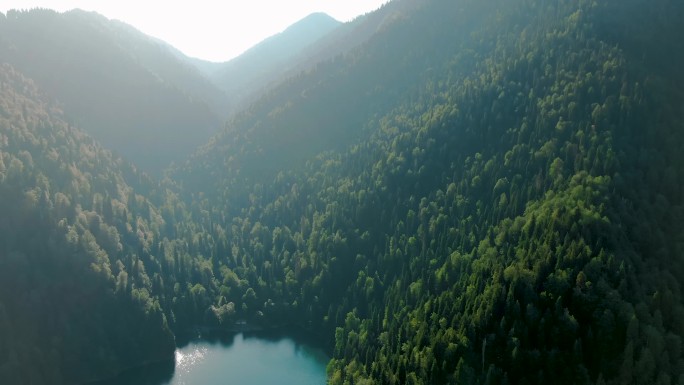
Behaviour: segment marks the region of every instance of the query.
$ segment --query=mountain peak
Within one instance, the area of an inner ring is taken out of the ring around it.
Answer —
[[[246,51],[241,55],[229,61],[211,75],[212,79],[227,93],[238,99],[248,100],[251,93],[259,91],[270,82],[275,80],[289,69],[287,62],[308,47],[343,24],[326,13],[318,12],[304,17],[281,32],[266,39]]]
[[[342,23],[326,13],[322,12],[315,12],[317,13],[312,13],[301,19],[284,30],[287,31],[292,30],[302,26],[313,27],[319,27],[334,26],[342,24]]]
[[[264,42],[283,36],[292,39],[292,38],[305,39],[311,35],[317,36],[321,36],[332,30],[343,23],[322,12],[316,12],[308,15],[288,27],[282,32],[267,39]]]

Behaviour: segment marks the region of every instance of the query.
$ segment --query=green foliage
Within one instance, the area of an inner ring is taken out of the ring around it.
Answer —
[[[432,1],[417,4],[410,15],[388,23],[362,47],[279,85],[161,184],[147,179],[69,126],[34,94],[11,68],[3,67],[0,145],[0,191],[8,214],[1,230],[14,236],[1,239],[0,326],[24,325],[18,334],[0,339],[0,373],[27,383],[89,378],[158,356],[148,350],[124,363],[116,339],[142,323],[141,333],[121,341],[144,348],[175,334],[203,326],[230,330],[243,321],[267,327],[296,325],[322,336],[334,356],[327,368],[331,384],[554,383],[565,384],[676,383],[683,378],[684,305],[680,284],[684,277],[684,198],[682,78],[670,65],[655,65],[665,52],[684,52],[678,39],[661,40],[653,49],[632,36],[645,25],[663,25],[663,31],[681,31],[682,4],[670,1],[624,3],[615,1],[543,2],[534,0]],[[50,296],[60,284],[70,293],[83,286],[103,300]],[[56,323],[29,315],[59,312]],[[94,338],[102,353],[89,351],[84,338]],[[46,362],[35,375],[26,370],[28,363]],[[29,331],[41,329],[45,338],[29,339]],[[123,308],[130,317],[111,325]],[[84,357],[87,370],[69,366]],[[67,269],[83,272],[74,283]],[[100,331],[118,331],[110,339]]]
[[[153,285],[145,270],[152,268],[151,259],[145,254],[140,235],[156,221],[147,200],[134,198],[132,183],[147,183],[144,178],[82,133],[66,124],[57,108],[44,104],[33,83],[4,63],[0,68],[0,105],[3,112],[0,118],[0,158],[6,166],[0,174],[0,233],[0,333],[7,333],[0,343],[0,377],[12,383],[76,383],[97,379],[150,360],[168,359],[173,356],[174,338],[157,299],[150,295]]]
[[[609,2],[463,2],[462,8],[436,0],[416,9],[409,22],[387,26],[387,38],[369,42],[365,50],[323,64],[309,75],[287,82],[235,122],[175,175],[189,192],[202,193],[206,200],[191,203],[210,212],[200,227],[232,217],[226,236],[239,264],[251,263],[258,277],[246,279],[253,288],[267,265],[267,278],[260,294],[292,305],[287,311],[295,321],[334,337],[329,375],[332,383],[354,383],[364,379],[385,383],[537,383],[650,382],[665,372],[670,379],[680,378],[679,352],[653,354],[641,332],[659,330],[660,339],[681,329],[672,317],[669,324],[651,296],[664,290],[681,299],[677,283],[682,277],[680,233],[674,224],[681,214],[681,189],[676,188],[683,173],[665,165],[684,164],[671,143],[681,143],[681,114],[666,107],[682,95],[652,77],[669,76],[666,70],[644,76],[651,68],[614,44],[615,32],[606,33],[600,17],[619,5]],[[635,315],[655,328],[639,324],[627,335],[626,326]],[[333,109],[324,109],[333,93],[341,102]],[[216,179],[216,163],[233,172]],[[620,368],[640,366],[628,378]],[[674,16],[682,6],[664,2]],[[672,300],[668,303],[680,312],[682,303]],[[663,108],[668,118],[654,118]],[[627,17],[618,24],[630,25]]]

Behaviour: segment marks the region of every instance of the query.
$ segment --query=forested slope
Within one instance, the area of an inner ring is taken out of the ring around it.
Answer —
[[[324,65],[301,79],[294,79],[234,123],[179,174],[187,189],[205,193],[193,205],[212,213],[203,222],[222,229],[209,239],[232,249],[227,265],[261,286],[257,298],[283,296],[314,327],[331,334],[336,325],[335,358],[329,368],[332,383],[368,381],[382,383],[602,383],[676,383],[682,374],[682,232],[677,225],[682,219],[682,160],[681,77],[663,62],[665,52],[681,52],[679,42],[667,40],[633,49],[633,33],[658,23],[663,32],[682,31],[676,20],[683,6],[675,2],[630,2],[630,12],[620,12],[626,4],[611,2],[431,2],[369,41],[365,49]],[[302,169],[293,157],[330,148]],[[316,104],[332,93],[342,96],[327,108]],[[383,73],[362,71],[364,64]]]
[[[97,14],[77,10],[61,13],[43,9],[35,9],[28,11],[9,11],[7,15],[0,15],[0,61],[10,64],[35,81],[52,99],[60,103],[69,122],[84,129],[106,146],[122,155],[148,172],[159,175],[173,161],[180,162],[213,135],[221,126],[220,114],[210,107],[221,108],[225,96],[194,68],[175,57],[160,43],[122,23],[109,20]]]
[[[684,4],[676,1],[413,0],[411,11],[387,22],[362,45],[280,85],[229,123],[227,128],[161,183],[149,180],[68,125],[14,69],[3,67],[0,181],[4,216],[0,275],[0,332],[24,326],[11,336],[0,336],[0,371],[23,383],[71,383],[166,355],[172,348],[172,335],[202,327],[231,329],[239,319],[258,326],[300,326],[320,336],[335,354],[328,368],[330,384],[543,384],[676,384],[684,382],[684,310],[681,283],[684,279],[684,116],[684,79],[678,70],[684,61],[681,18]],[[140,357],[123,357],[115,338],[135,329],[145,336],[128,335],[139,344]],[[102,293],[91,298],[55,295],[61,286],[68,292]],[[69,280],[58,274],[67,270],[80,269],[83,279]],[[61,317],[31,317],[50,310],[55,305]],[[68,357],[89,357],[77,368]],[[39,376],[27,370],[38,361]],[[93,310],[78,317],[76,307]],[[37,329],[46,337],[31,337]]]
[[[119,158],[114,157],[82,132],[64,122],[61,111],[46,102],[33,83],[4,63],[0,69],[0,232],[0,377],[5,384],[72,384],[100,378],[143,363],[173,357],[174,339],[158,301],[152,295],[152,278],[145,271],[154,267],[145,249],[157,236],[163,220],[147,199],[135,192],[149,191],[151,183]]]
[[[339,58],[361,47],[374,36],[398,20],[405,18],[422,5],[420,1],[408,0],[394,0],[385,4],[376,10],[345,23],[341,23],[324,14],[312,14],[292,25],[281,33],[266,39],[237,57],[225,63],[213,63],[196,60],[190,61],[218,86],[225,90],[231,97],[230,114],[238,113],[247,108],[285,80],[315,69],[317,64],[335,58]]]
[[[256,98],[264,93],[264,88],[268,87],[270,83],[282,80],[284,74],[292,70],[293,58],[298,57],[303,50],[337,28],[341,23],[325,13],[314,13],[293,24],[283,31],[266,39],[230,61],[215,65],[216,69],[207,76],[229,95],[234,102],[231,107],[230,112],[237,112],[241,109],[247,107]]]

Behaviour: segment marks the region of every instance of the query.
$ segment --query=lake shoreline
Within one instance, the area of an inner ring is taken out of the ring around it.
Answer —
[[[293,338],[304,341],[324,352],[328,357],[332,357],[332,351],[321,334],[314,332],[301,325],[289,323],[264,325],[238,321],[234,325],[217,327],[205,326],[197,326],[174,333],[175,341],[175,352],[194,342],[200,341],[225,343],[227,337],[234,337],[242,333],[245,337],[270,338]],[[120,377],[135,371],[147,369],[151,367],[166,365],[173,366],[175,371],[175,355],[168,358],[151,360],[115,371],[113,375],[78,383],[82,385],[109,385]]]
[[[80,385],[105,385],[110,382],[115,380],[119,377],[127,373],[159,365],[160,366],[165,364],[168,365],[175,365],[175,349],[174,354],[171,358],[149,360],[145,361],[139,364],[128,366],[122,369],[116,370],[114,374],[100,379],[89,380],[85,382],[80,383]]]
[[[276,332],[287,335],[294,335],[304,340],[311,341],[317,345],[332,357],[332,346],[324,335],[313,331],[300,324],[292,323],[274,324],[262,325],[246,322],[244,323],[237,323],[233,325],[217,327],[199,326],[175,333],[176,341],[176,348],[181,348],[191,341],[205,339],[230,334],[247,333],[245,334],[263,332],[265,333]]]

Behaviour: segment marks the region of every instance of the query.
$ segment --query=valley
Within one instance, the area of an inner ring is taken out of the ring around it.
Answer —
[[[202,63],[122,23],[89,12],[12,11],[0,17],[0,379],[6,384],[80,384],[110,379],[142,364],[173,362],[184,331],[199,329],[229,331],[241,323],[267,330],[303,330],[331,355],[324,367],[328,384],[678,384],[684,382],[684,302],[681,286],[684,279],[684,80],[679,69],[684,62],[683,31],[684,4],[677,1],[393,0],[374,12],[346,23],[315,14],[228,63]],[[316,36],[289,35],[315,24]],[[168,365],[157,380],[168,381]],[[257,70],[255,62],[271,64]]]

